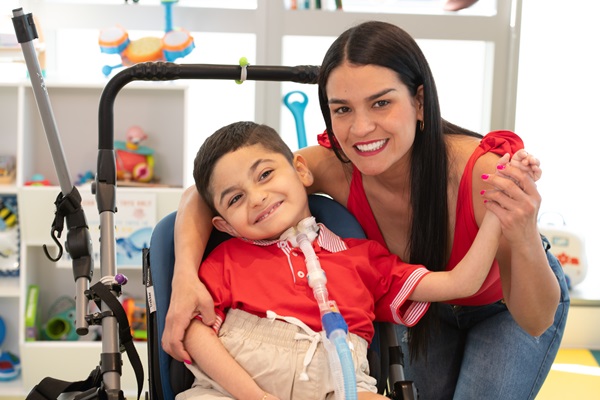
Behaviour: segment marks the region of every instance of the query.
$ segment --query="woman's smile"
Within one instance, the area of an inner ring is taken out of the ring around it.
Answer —
[[[380,140],[364,143],[358,143],[354,145],[354,148],[358,150],[359,153],[370,153],[365,155],[371,155],[377,153],[384,148],[387,143],[388,143],[388,139],[384,139]]]

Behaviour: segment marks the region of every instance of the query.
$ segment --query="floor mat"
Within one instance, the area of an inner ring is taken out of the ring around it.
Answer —
[[[568,349],[560,349],[550,372],[536,400],[562,400],[566,399],[589,400],[596,400],[600,398],[600,351],[596,350]]]

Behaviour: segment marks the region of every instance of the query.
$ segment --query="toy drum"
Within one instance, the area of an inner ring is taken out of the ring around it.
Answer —
[[[190,53],[195,47],[192,37],[189,32],[183,29],[179,29],[175,30],[172,30],[166,33],[162,39],[163,51],[166,61],[172,62],[179,58],[184,57]]]
[[[120,54],[126,49],[130,42],[129,39],[128,34],[122,27],[118,26],[107,28],[101,30],[99,37],[99,43],[101,52],[109,54]]]
[[[144,37],[133,41],[130,44],[125,50],[123,54],[123,63],[126,65],[131,65],[142,62],[157,61],[164,61],[161,39],[153,37]]]

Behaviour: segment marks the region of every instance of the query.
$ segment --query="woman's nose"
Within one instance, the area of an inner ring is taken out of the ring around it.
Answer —
[[[364,136],[368,134],[374,130],[375,124],[374,122],[366,112],[356,111],[354,114],[354,118],[352,122],[351,131],[354,135],[359,136]]]

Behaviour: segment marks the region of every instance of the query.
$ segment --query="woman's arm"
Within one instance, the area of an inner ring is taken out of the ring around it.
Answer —
[[[212,230],[211,213],[194,186],[192,186],[183,193],[177,213],[175,225],[175,262],[170,303],[166,318],[166,323],[162,338],[163,349],[174,358],[180,361],[190,361],[191,359],[183,344],[185,331],[193,317],[200,314],[205,322],[210,325],[215,321],[214,305],[211,296],[198,277],[198,269],[209,237]]]
[[[487,210],[494,212],[500,220],[503,233],[496,258],[499,264],[505,302],[516,322],[532,336],[540,336],[553,322],[560,297],[560,289],[556,278],[549,265],[540,237],[537,225],[538,213],[541,202],[541,198],[533,178],[519,167],[508,164],[501,174],[490,174],[487,180],[487,187],[474,184],[473,202],[476,216],[481,216]],[[490,161],[476,164],[475,175],[495,170],[495,163]],[[491,200],[484,204],[481,203],[480,190],[485,190],[484,198]],[[505,179],[507,175],[512,179]]]
[[[191,354],[193,359],[201,370],[214,380],[237,399],[247,399],[251,400],[270,399],[276,399],[275,396],[270,395],[260,388],[248,373],[240,366],[223,345],[212,328],[199,321],[193,320],[187,330],[185,336],[184,344]]]
[[[471,296],[479,290],[489,272],[498,248],[501,232],[499,220],[492,212],[487,212],[473,243],[464,258],[450,271],[431,272],[424,276],[409,297],[412,301],[436,302]]]

